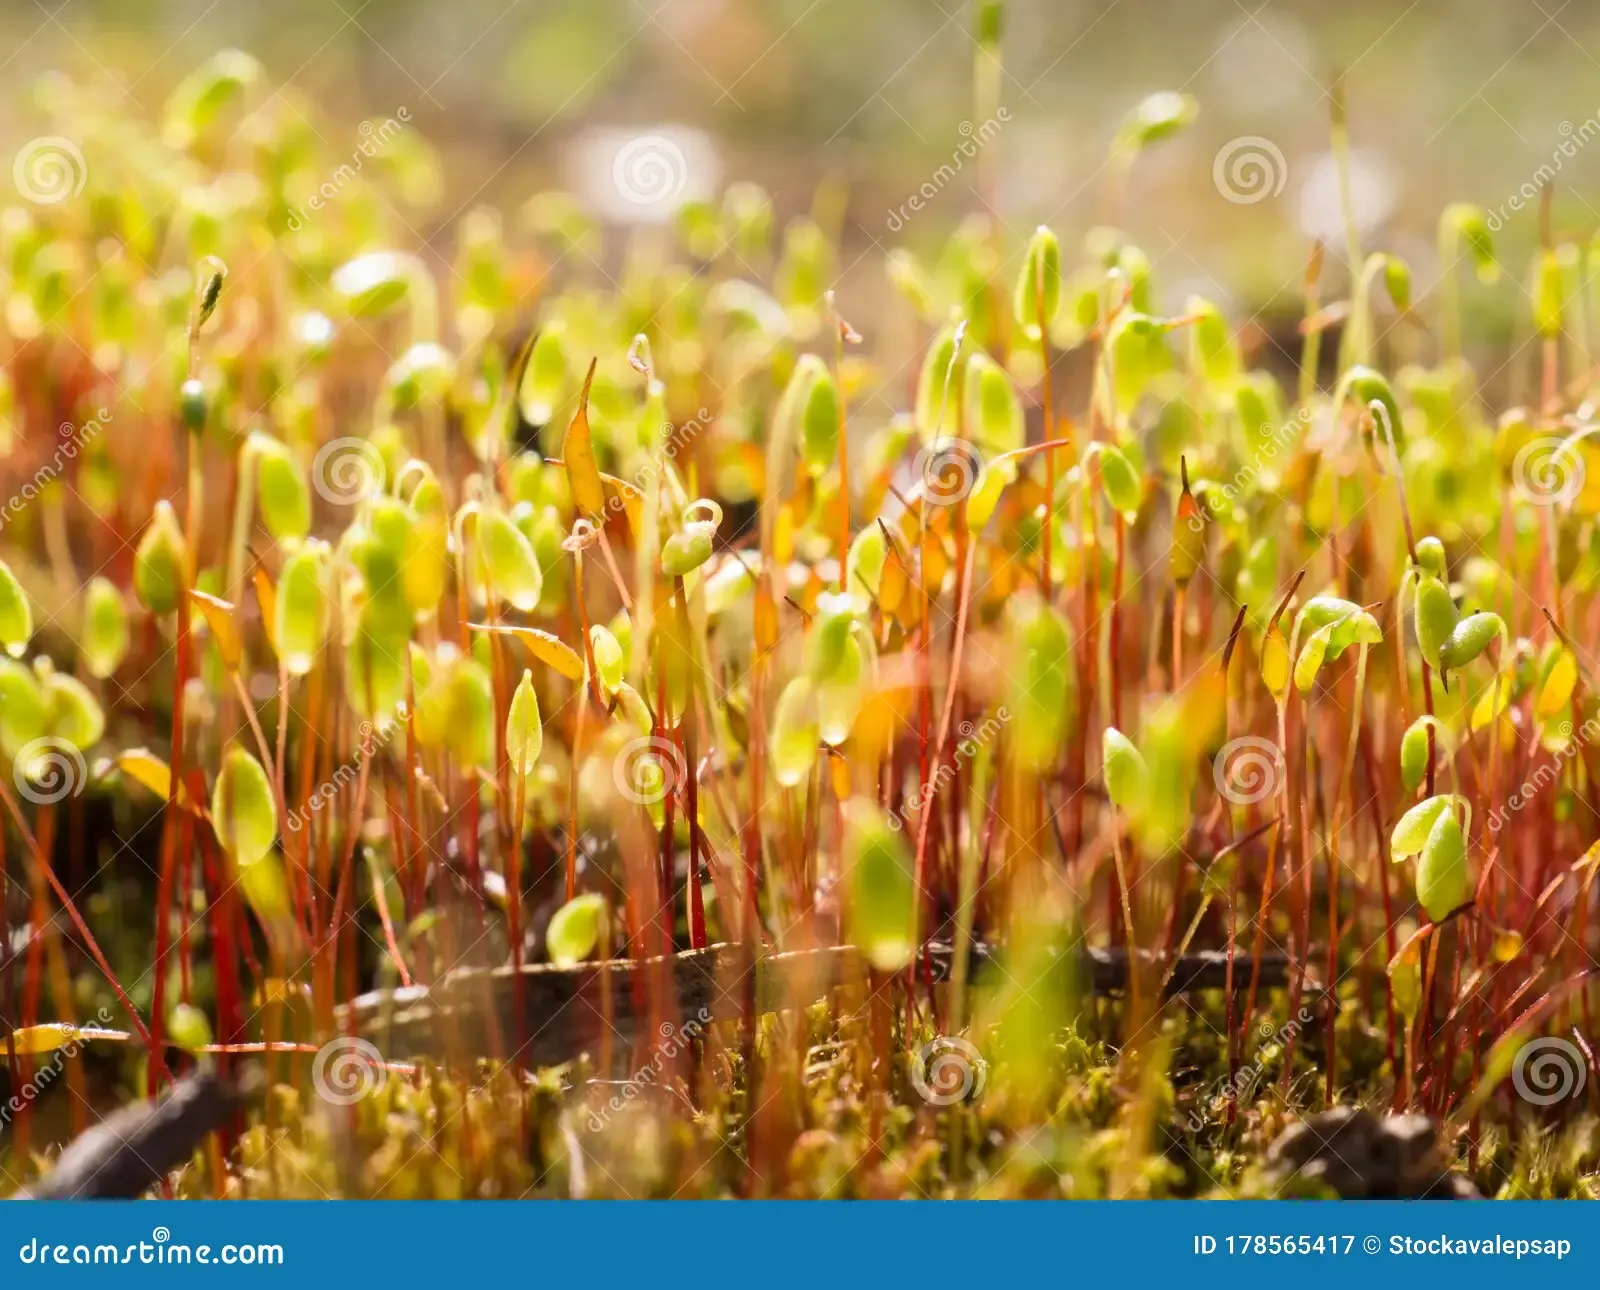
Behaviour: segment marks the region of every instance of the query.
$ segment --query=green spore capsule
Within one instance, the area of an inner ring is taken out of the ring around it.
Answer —
[[[526,669],[510,701],[505,734],[508,759],[512,767],[528,767],[537,762],[543,746],[542,721],[536,692],[533,685],[531,670]]]
[[[345,678],[346,696],[353,709],[365,720],[387,724],[403,711],[407,693],[407,668],[408,652],[406,639],[374,631],[370,623],[364,621],[352,636],[345,653]],[[417,694],[426,688],[419,684]]]
[[[493,726],[495,714],[492,683],[487,669],[475,658],[464,656],[456,660],[444,684],[443,707],[445,742],[451,754],[462,767],[481,767],[491,764],[493,757]]]
[[[392,252],[378,251],[361,255],[339,267],[331,276],[330,282],[335,292],[344,300],[351,315],[358,318],[378,317],[392,310],[410,295],[413,272],[407,257]]]
[[[1059,311],[1061,291],[1060,247],[1057,237],[1048,227],[1040,225],[1030,239],[1013,293],[1013,308],[1015,320],[1029,340],[1037,343],[1041,338],[1040,323],[1048,329]]]
[[[589,957],[596,949],[607,910],[604,898],[596,893],[585,893],[562,905],[552,917],[546,931],[546,949],[552,963],[559,967],[571,967]]]
[[[212,794],[211,815],[218,840],[241,867],[260,862],[271,852],[277,834],[274,796],[267,774],[256,758],[236,744],[226,754]]]
[[[917,946],[917,904],[911,852],[902,830],[892,829],[875,803],[858,798],[846,804],[844,852],[847,899],[846,912],[850,938],[870,964],[880,972],[895,972],[905,967],[914,957]]]
[[[1414,792],[1424,779],[1427,770],[1430,726],[1435,727],[1435,742],[1442,741],[1442,734],[1437,727],[1437,722],[1423,715],[1411,723],[1402,738],[1400,749],[1400,766],[1403,785],[1407,793]]]
[[[1130,518],[1137,514],[1143,495],[1143,485],[1139,475],[1125,455],[1116,446],[1106,445],[1100,452],[1098,463],[1101,479],[1107,498],[1118,511]]]
[[[1425,574],[1419,581],[1416,593],[1415,610],[1415,628],[1420,650],[1426,662],[1436,670],[1441,670],[1441,647],[1454,631],[1459,620],[1459,614],[1447,588],[1439,578]]]
[[[816,680],[816,688],[819,736],[823,742],[833,747],[841,746],[848,738],[865,699],[864,687],[868,669],[868,658],[862,643],[863,639],[870,640],[858,632],[853,632],[846,642],[839,662],[827,676]]]
[[[178,405],[181,420],[186,429],[193,434],[198,434],[204,427],[207,419],[209,403],[207,392],[202,381],[192,377],[184,382],[179,390]]]
[[[522,374],[522,389],[517,390],[517,401],[525,421],[532,426],[548,426],[566,391],[566,328],[559,322],[549,324],[539,333]]]
[[[1416,897],[1431,920],[1438,922],[1469,900],[1472,890],[1463,831],[1454,810],[1444,810],[1434,823],[1423,847],[1416,871]]]
[[[198,1008],[188,1003],[180,1003],[171,1009],[167,1021],[168,1037],[173,1045],[191,1054],[201,1054],[213,1041],[213,1032],[205,1014]]]
[[[590,627],[590,646],[594,661],[596,674],[603,692],[609,695],[615,694],[623,683],[625,671],[625,653],[622,645],[611,631],[603,625],[596,624]]]
[[[800,412],[801,445],[803,457],[812,474],[821,475],[837,460],[841,411],[841,394],[832,373],[823,366],[809,382],[805,390]]]
[[[1447,561],[1446,552],[1442,542],[1436,537],[1430,535],[1419,539],[1417,543],[1416,561],[1419,568],[1438,579],[1444,579],[1446,571]]]
[[[184,537],[170,503],[163,499],[156,506],[135,553],[133,583],[139,602],[152,614],[163,616],[176,611],[187,586],[188,553]]]
[[[955,410],[947,405],[946,391],[948,378],[951,389],[959,389],[962,376],[962,364],[958,362],[961,331],[960,327],[946,327],[938,333],[929,347],[920,370],[913,417],[917,431],[924,440],[931,440],[946,432],[946,427],[955,423]]]
[[[982,352],[972,354],[967,362],[963,385],[964,421],[967,429],[985,453],[995,455],[1020,449],[1025,443],[1025,424],[1022,406],[1014,385],[1005,370]]]
[[[1106,727],[1103,738],[1103,772],[1107,793],[1113,805],[1124,811],[1135,810],[1144,797],[1148,780],[1148,770],[1143,757],[1129,739],[1114,727]]]
[[[1478,612],[1461,619],[1438,648],[1438,654],[1441,674],[1466,666],[1486,650],[1491,643],[1505,634],[1505,625],[1500,616],[1492,612]]]
[[[862,528],[852,540],[847,562],[847,592],[851,596],[857,612],[865,613],[879,593],[888,550],[887,541],[881,528],[875,523]]]
[[[48,710],[43,691],[33,671],[22,663],[8,658],[0,658],[0,746],[9,758],[16,758],[25,746],[43,737],[47,729]]]
[[[507,514],[497,509],[479,511],[477,522],[477,545],[480,573],[494,594],[522,612],[531,612],[537,608],[542,593],[543,579],[537,558],[530,543]]]
[[[1394,861],[1399,861],[1411,855],[1417,854],[1423,849],[1435,823],[1442,813],[1452,808],[1458,799],[1448,793],[1431,797],[1409,809],[1394,826],[1391,835],[1391,856]]]
[[[1022,603],[1011,626],[1012,655],[1021,665],[1014,668],[1008,707],[1014,715],[1014,750],[1024,766],[1037,773],[1049,769],[1059,757],[1076,705],[1071,673],[1071,634],[1062,615],[1035,597]]]
[[[81,752],[90,749],[100,741],[105,731],[105,719],[100,703],[85,685],[72,676],[52,670],[43,676],[41,689],[46,708],[46,721],[51,737],[65,741]]]
[[[249,448],[256,456],[257,500],[264,524],[275,540],[282,543],[304,539],[310,530],[312,516],[309,486],[305,475],[284,444],[257,431],[250,437]]]
[[[275,627],[277,651],[290,676],[303,676],[312,671],[326,641],[331,621],[332,607],[327,585],[327,553],[320,543],[299,547],[285,562],[279,577],[275,610]]]
[[[802,676],[791,679],[780,695],[773,716],[770,750],[775,778],[782,787],[792,788],[803,782],[816,762],[820,737],[815,688],[810,679]]]
[[[0,560],[0,643],[11,658],[19,658],[24,654],[33,632],[33,618],[30,603],[9,565]]]
[[[85,593],[82,651],[86,670],[95,679],[105,679],[113,674],[126,656],[129,646],[129,635],[126,606],[121,591],[106,578],[97,576],[90,581]]]
[[[682,527],[662,544],[661,565],[663,573],[670,577],[683,577],[704,565],[713,555],[716,535],[723,515],[720,505],[708,499],[698,499],[684,509]]]

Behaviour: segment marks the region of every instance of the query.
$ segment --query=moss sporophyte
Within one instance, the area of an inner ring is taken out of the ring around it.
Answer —
[[[183,1195],[1177,1195],[1266,1193],[1265,1150],[1292,1116],[1349,1103],[1426,1113],[1483,1190],[1595,1193],[1600,1145],[1579,1112],[1596,991],[1594,744],[1600,693],[1587,652],[1600,564],[1594,303],[1579,271],[1597,252],[1551,221],[1520,287],[1498,259],[1495,219],[1457,202],[1439,220],[1437,282],[1348,219],[1341,270],[1320,246],[1277,267],[1300,284],[1292,344],[1261,344],[1252,308],[1176,292],[1170,258],[1133,239],[1157,160],[1181,169],[1209,105],[1179,92],[1131,103],[1110,137],[1093,227],[1036,226],[996,175],[1021,106],[1002,107],[1005,5],[989,0],[971,16],[977,129],[906,241],[865,255],[838,191],[825,187],[807,212],[749,182],[695,195],[618,230],[562,192],[461,212],[424,249],[393,209],[438,188],[439,160],[408,116],[353,163],[246,54],[219,54],[179,86],[156,123],[58,82],[41,106],[95,158],[77,195],[0,213],[10,344],[1,365],[0,758],[12,950],[0,965],[8,1089],[59,1076],[80,1097],[18,1101],[1,1178],[32,1185],[92,1103],[158,1096],[195,1068],[264,1089],[152,1186]],[[1562,1097],[1527,1096],[1557,1041],[1579,1054]],[[1352,143],[1336,86],[1332,173],[1348,186]],[[1490,406],[1507,362],[1527,403]]]

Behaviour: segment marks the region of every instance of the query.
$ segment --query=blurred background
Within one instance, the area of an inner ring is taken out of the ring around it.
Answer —
[[[1600,4],[1581,0],[1010,0],[996,104],[1004,119],[975,121],[973,17],[960,0],[6,0],[0,3],[0,67],[14,88],[58,68],[153,113],[182,76],[224,46],[240,46],[264,61],[274,86],[290,85],[331,153],[356,145],[360,123],[409,115],[408,123],[437,147],[443,183],[405,219],[418,241],[441,239],[463,211],[485,202],[508,212],[541,188],[570,187],[604,220],[661,220],[671,209],[616,200],[618,154],[637,138],[667,139],[684,162],[672,180],[675,202],[715,193],[730,179],[753,178],[773,192],[780,218],[810,209],[819,183],[836,183],[848,283],[857,264],[881,281],[875,246],[933,247],[961,218],[986,206],[971,162],[927,185],[968,139],[980,136],[992,170],[992,203],[1015,245],[1042,220],[1073,238],[1107,216],[1107,149],[1122,115],[1151,90],[1185,90],[1200,106],[1194,126],[1139,159],[1119,221],[1150,254],[1168,308],[1198,290],[1227,307],[1254,309],[1296,291],[1310,236],[1341,240],[1336,188],[1328,158],[1329,72],[1346,70],[1358,209],[1369,243],[1407,256],[1423,289],[1432,280],[1437,211],[1458,198],[1504,214],[1503,259],[1519,275],[1538,237],[1537,202],[1506,203],[1544,168],[1555,174],[1556,228],[1590,230],[1600,219],[1588,193],[1600,170]],[[1250,140],[1264,190],[1226,194],[1222,168],[1237,140]],[[1,109],[0,141],[13,150],[40,129],[24,95],[11,94]]]

